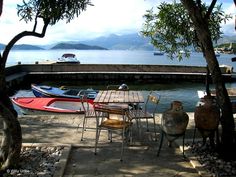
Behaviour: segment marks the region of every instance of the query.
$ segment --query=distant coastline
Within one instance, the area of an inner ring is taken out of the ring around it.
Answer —
[[[49,49],[49,50],[64,49],[64,50],[69,49],[86,50],[108,50],[108,49],[103,47],[97,46],[93,46],[82,44],[79,43],[79,44],[62,43],[61,43],[60,43],[56,45]],[[15,45],[12,50],[46,50],[48,49],[44,49],[44,48],[33,45],[23,44],[19,44],[21,45]],[[4,44],[0,44],[0,50],[3,50],[5,46]]]
[[[60,43],[51,48],[51,50],[60,49],[70,49],[85,50],[108,50],[108,49],[103,47],[97,46],[92,46],[79,43],[77,44],[64,43]]]
[[[27,44],[18,44],[13,47],[13,50],[48,50],[46,49],[52,50],[57,49],[61,49],[68,50],[66,49],[85,50],[134,50],[151,51],[155,51],[159,49],[154,48],[152,44],[150,43],[150,39],[142,36],[137,33],[130,33],[132,34],[120,35],[113,34],[106,36],[102,36],[94,39],[90,39],[82,41],[77,40],[73,41],[57,41],[56,40],[54,44],[37,45]],[[235,45],[236,35],[234,36],[222,36],[222,38],[217,41],[217,45],[215,42],[214,45],[215,47],[219,48],[228,48],[230,43],[231,45],[232,43],[232,48],[234,48],[234,54],[235,52]],[[0,43],[0,50],[4,50],[5,44]],[[189,47],[191,51],[194,51],[194,48]]]

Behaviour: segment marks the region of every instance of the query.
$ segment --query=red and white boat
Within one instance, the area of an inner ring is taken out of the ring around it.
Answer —
[[[11,99],[14,104],[19,107],[22,114],[70,114],[83,114],[84,110],[80,99],[66,98],[47,98],[29,97],[15,97]],[[88,100],[89,103],[93,104],[93,100]]]

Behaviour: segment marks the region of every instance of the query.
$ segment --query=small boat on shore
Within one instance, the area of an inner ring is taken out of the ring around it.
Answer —
[[[220,57],[220,52],[219,51],[215,51],[215,55],[216,57]]]
[[[67,98],[46,98],[28,97],[15,97],[11,99],[13,103],[14,104],[20,108],[20,112],[27,115],[30,114],[30,115],[41,114],[84,114],[83,106],[82,105],[81,100],[77,99]],[[93,104],[93,100],[88,100],[89,103]]]
[[[76,63],[80,64],[80,62],[77,58],[75,54],[70,53],[66,53],[64,54],[59,58],[57,59],[57,63]]]
[[[80,99],[85,95],[86,95],[87,99],[95,99],[96,96],[98,92],[98,90],[90,89],[92,88],[86,89],[69,89],[65,87],[54,87],[45,85],[41,85],[31,84],[31,88],[33,93],[36,97],[56,97],[71,98]]]
[[[228,95],[231,100],[235,100],[236,102],[236,88],[227,88]],[[206,94],[206,92],[201,90],[199,90],[197,91],[198,95],[199,98],[203,98]],[[212,90],[210,91],[212,96],[216,96],[216,94],[215,90]]]
[[[232,106],[233,113],[236,113],[236,88],[229,88],[227,89],[228,95],[229,96]],[[198,90],[197,93],[200,100],[206,96],[206,92],[201,90]],[[215,90],[211,90],[211,94],[214,98],[216,95],[216,94]]]
[[[231,59],[232,62],[236,62],[236,57],[234,57],[232,58]]]
[[[154,51],[154,53],[152,54],[159,56],[164,55],[164,52],[160,51]]]

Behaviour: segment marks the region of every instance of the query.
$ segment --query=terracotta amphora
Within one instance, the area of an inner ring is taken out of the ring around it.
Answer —
[[[204,138],[210,135],[212,132],[213,131],[217,130],[219,124],[220,116],[220,110],[216,104],[212,96],[205,96],[198,105],[195,110],[194,115],[195,125],[198,130],[199,130],[203,137]]]
[[[161,122],[163,130],[166,134],[171,135],[179,135],[183,134],[186,130],[187,124],[188,126],[189,117],[186,112],[184,112],[182,104],[182,102],[178,101],[173,101],[171,104],[171,108],[163,112],[162,118],[162,122]]]

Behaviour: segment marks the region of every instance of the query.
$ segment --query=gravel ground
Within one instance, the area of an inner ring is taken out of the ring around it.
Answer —
[[[226,161],[220,158],[218,154],[210,147],[210,145],[209,140],[203,147],[202,141],[198,141],[193,144],[186,145],[190,150],[193,155],[196,156],[199,162],[203,167],[203,168],[207,170],[212,177],[231,177],[236,176],[236,161]]]
[[[11,177],[9,176],[16,177],[52,177],[54,174],[56,170],[56,166],[59,161],[63,151],[64,147],[41,147],[38,146],[34,147],[24,147],[22,148],[19,167],[15,169],[8,169],[6,173],[2,176],[7,177]]]

